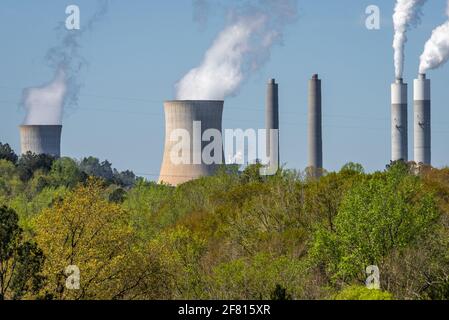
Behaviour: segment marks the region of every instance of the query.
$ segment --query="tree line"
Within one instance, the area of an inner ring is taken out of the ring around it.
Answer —
[[[223,166],[216,175],[189,182],[175,188],[138,178],[129,171],[118,173],[109,162],[91,158],[78,161],[67,158],[56,159],[28,154],[18,158],[7,145],[0,144],[0,299],[271,299],[276,300],[299,299],[449,299],[449,169],[423,168],[418,172],[413,164],[398,162],[387,165],[384,171],[365,173],[361,165],[350,163],[337,172],[327,172],[319,180],[305,173],[283,169],[273,176],[260,176],[258,163],[241,170],[234,166]],[[366,266],[376,265],[380,272],[380,291],[365,288]],[[66,285],[72,274],[66,273],[68,265],[79,268],[79,287],[75,290]]]

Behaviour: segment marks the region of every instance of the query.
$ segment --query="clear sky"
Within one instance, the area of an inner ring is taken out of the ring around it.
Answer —
[[[283,45],[274,47],[270,60],[264,67],[245,82],[237,95],[225,101],[223,128],[263,128],[266,81],[273,76],[280,84],[281,159],[288,168],[304,169],[307,164],[307,82],[313,73],[318,73],[323,81],[323,123],[324,165],[328,170],[337,170],[348,161],[359,162],[369,171],[383,169],[390,159],[390,85],[394,78],[392,39],[392,17],[394,0],[299,0],[299,20],[285,29]],[[129,169],[150,179],[156,179],[159,173],[163,150],[164,128],[163,101],[173,99],[175,94],[174,85],[186,72],[200,63],[205,52],[225,24],[223,11],[215,9],[204,26],[193,20],[193,6],[191,0],[114,0],[106,19],[98,24],[93,32],[83,38],[81,52],[90,65],[84,73],[79,105],[64,116],[62,155],[78,158],[91,155],[111,161],[118,169]],[[2,0],[0,4],[0,141],[9,143],[19,152],[18,126],[26,115],[19,105],[23,88],[42,84],[52,79],[53,73],[43,61],[46,51],[57,42],[56,24],[66,19],[65,8],[72,3],[80,6],[82,18],[95,12],[95,2],[90,0]],[[432,130],[433,164],[438,167],[449,165],[449,65],[428,74],[432,81]],[[417,74],[419,57],[433,28],[445,21],[446,0],[431,0],[426,4],[421,26],[408,33],[409,41],[406,46],[405,79],[409,84],[409,155],[413,156],[412,141],[412,83]],[[365,28],[365,8],[372,4],[381,8],[381,30],[373,31]]]

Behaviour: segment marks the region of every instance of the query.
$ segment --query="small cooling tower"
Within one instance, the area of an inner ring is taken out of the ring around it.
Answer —
[[[175,186],[194,179],[214,174],[219,165],[224,162],[223,155],[223,145],[221,144],[219,159],[221,163],[216,163],[209,164],[204,162],[202,158],[202,153],[205,148],[212,141],[202,141],[203,133],[209,129],[214,129],[222,133],[222,117],[224,101],[197,100],[181,100],[177,101],[168,101],[164,103],[165,115],[165,146],[159,181],[165,183]],[[183,154],[184,147],[180,152],[180,144],[186,143],[187,154]],[[179,161],[180,158],[184,158],[188,161]]]
[[[431,84],[429,79],[426,79],[426,74],[419,74],[419,78],[414,80],[414,161],[419,164],[431,165]]]
[[[408,108],[407,99],[407,84],[403,83],[403,79],[397,79],[396,82],[391,85],[391,160],[396,161],[401,160],[408,161],[408,118],[407,106]]]
[[[24,125],[20,126],[21,148],[21,153],[25,154],[29,152],[36,154],[45,154],[50,155],[56,157],[60,157],[61,154],[60,149],[62,126],[60,125]]]

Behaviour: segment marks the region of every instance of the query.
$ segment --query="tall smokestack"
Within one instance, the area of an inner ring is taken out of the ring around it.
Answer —
[[[61,154],[60,149],[62,126],[60,125],[24,125],[20,126],[21,146],[21,153],[25,154],[29,152],[36,154],[45,154],[50,155],[56,157],[60,157]]]
[[[322,106],[321,85],[321,81],[316,73],[309,82],[309,104],[308,121],[309,125],[308,130],[309,162],[308,166],[313,171],[313,175],[317,177],[321,176],[323,167],[322,142]]]
[[[408,129],[407,94],[408,88],[407,84],[403,82],[403,79],[397,79],[396,82],[391,85],[391,160],[396,161],[401,160],[408,161]]]
[[[270,130],[279,130],[279,110],[278,85],[275,81],[275,79],[270,79],[267,86],[266,105],[266,149],[270,156],[270,166],[278,166],[280,162],[279,143],[279,134],[275,134]],[[271,152],[271,146],[277,149]]]
[[[222,140],[218,141],[213,136],[213,142],[219,145],[219,154],[213,154],[214,158],[218,160],[211,164],[205,163],[202,155],[206,148],[211,142],[202,141],[202,138],[209,139],[203,136],[206,131],[210,132],[214,131],[222,137],[222,116],[224,101],[206,100],[177,100],[164,102],[165,116],[165,146],[159,181],[175,186],[194,179],[214,174],[219,165],[224,163]],[[182,157],[182,161],[178,160]]]
[[[417,164],[423,163],[421,164],[431,165],[431,84],[429,79],[426,79],[426,75],[420,72],[418,79],[414,79],[414,159]]]

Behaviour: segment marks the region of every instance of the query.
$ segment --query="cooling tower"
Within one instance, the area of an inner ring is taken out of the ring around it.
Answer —
[[[391,85],[391,160],[396,161],[401,160],[408,161],[408,132],[407,91],[408,91],[407,84],[403,83],[403,79],[397,79],[396,82]]]
[[[62,127],[61,125],[24,125],[20,126],[21,146],[21,153],[26,154],[27,152],[31,152],[35,154],[45,154],[57,157],[60,157],[60,147]]]
[[[321,176],[323,166],[322,143],[322,110],[321,81],[316,73],[309,82],[309,91],[308,130],[308,147],[309,151],[308,158],[308,165],[311,170],[313,170],[313,175],[317,177]]]
[[[429,79],[426,79],[426,74],[419,74],[419,78],[414,80],[414,161],[418,164],[423,163],[421,164],[431,165],[431,84]]]
[[[175,186],[180,184],[200,177],[212,175],[216,170],[220,164],[224,163],[223,154],[223,147],[222,140],[219,141],[220,145],[218,158],[220,163],[215,162],[210,164],[206,163],[202,158],[202,153],[207,145],[211,143],[210,141],[202,141],[203,134],[209,129],[215,129],[222,135],[222,117],[224,101],[190,101],[186,100],[184,101],[168,101],[164,103],[165,115],[165,146],[159,181]],[[184,147],[180,148],[183,143]]]
[[[270,79],[270,80],[267,86],[266,105],[266,151],[270,156],[269,160],[271,166],[275,166],[277,168],[280,162],[279,143],[279,134],[275,134],[270,130],[279,130],[279,111],[278,88],[278,84],[276,84],[275,79]],[[273,152],[270,152],[272,146],[274,146]]]

